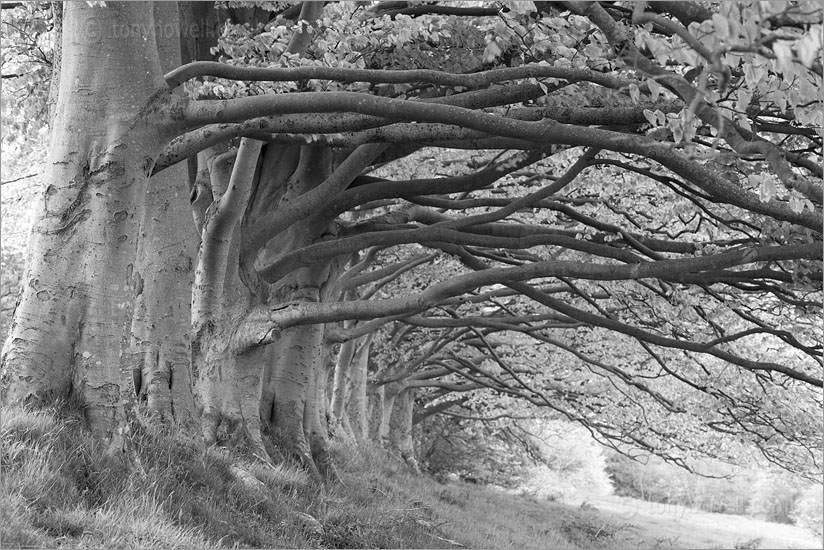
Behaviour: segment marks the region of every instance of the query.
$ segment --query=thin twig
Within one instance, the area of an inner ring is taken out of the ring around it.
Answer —
[[[0,185],[5,185],[11,183],[12,183],[25,179],[34,177],[40,174],[36,173],[33,173],[25,176],[23,176],[13,179],[0,182]]]

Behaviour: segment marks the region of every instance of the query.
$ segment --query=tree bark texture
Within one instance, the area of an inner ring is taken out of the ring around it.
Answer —
[[[399,455],[403,462],[407,464],[415,473],[421,473],[415,454],[412,430],[413,411],[415,390],[411,388],[406,388],[396,395],[391,412],[389,423],[389,441],[390,449]]]
[[[217,442],[219,427],[224,426],[230,439],[245,436],[254,454],[267,462],[271,460],[262,442],[260,407],[263,378],[263,349],[256,348],[238,354],[231,344],[240,318],[259,299],[240,278],[241,221],[252,192],[261,146],[261,142],[243,139],[232,164],[231,154],[216,152],[207,158],[211,179],[211,191],[216,199],[205,213],[193,291],[192,326],[194,334],[192,359],[196,378],[195,394],[198,400],[204,439],[208,443]]]
[[[139,288],[136,294],[132,323],[131,345],[129,353],[140,403],[144,403],[149,414],[163,421],[175,420],[185,426],[195,422],[190,337],[191,299],[194,265],[198,236],[194,231],[187,194],[188,171],[185,163],[179,163],[150,178],[141,210],[135,278]],[[167,32],[179,29],[177,6],[173,2],[154,3],[155,17],[165,31],[156,37],[162,69],[165,73],[181,64],[179,32]]]
[[[106,8],[91,7],[84,3],[66,3],[64,15],[60,81],[45,177],[46,187],[37,212],[30,247],[31,261],[25,277],[26,283],[2,357],[4,403],[38,401],[50,396],[76,399],[83,403],[92,431],[109,440],[124,420],[124,408],[135,396],[131,369],[123,366],[122,357],[130,343],[132,307],[141,285],[136,262],[142,203],[146,193],[149,165],[169,139],[158,135],[143,110],[156,93],[165,87],[158,52],[155,44],[152,4],[143,3],[109,3]],[[124,31],[124,21],[140,21],[146,24]],[[92,28],[100,31],[90,37]]]
[[[357,442],[363,442],[368,438],[367,393],[367,384],[369,352],[373,335],[368,335],[360,340],[350,366],[349,389],[347,394],[346,411],[345,417]]]

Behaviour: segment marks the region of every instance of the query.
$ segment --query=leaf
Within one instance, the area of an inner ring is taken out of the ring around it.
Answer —
[[[660,84],[656,80],[651,78],[647,80],[648,88],[649,86],[652,101],[657,101],[659,97],[661,89]]]
[[[487,63],[494,62],[502,52],[502,50],[498,44],[494,40],[486,46],[483,55],[483,61]]]
[[[744,65],[744,72],[748,87],[756,88],[763,80],[767,75],[767,68],[762,65],[756,65],[753,63],[748,63]]]
[[[749,105],[752,98],[752,93],[743,87],[738,89],[737,95],[736,110],[742,112],[746,112],[746,110]]]
[[[649,122],[653,126],[657,125],[657,118],[654,112],[648,109],[643,109],[643,113],[645,117]]]
[[[760,24],[760,16],[754,14],[747,18],[744,23],[744,32],[746,39],[750,42],[754,42],[758,39]]]
[[[759,197],[762,202],[767,202],[771,200],[775,195],[777,191],[776,187],[775,182],[772,178],[762,177],[762,179],[759,188]]]
[[[675,143],[679,143],[683,140],[684,134],[683,126],[682,122],[680,118],[674,118],[669,121],[669,125],[672,131]]]
[[[820,42],[820,32],[815,32],[811,29],[796,45],[798,56],[802,64],[810,69],[814,62],[819,55],[821,45]]]
[[[786,41],[778,40],[774,42],[774,43],[772,48],[777,60],[777,67],[780,72],[792,72],[792,49],[790,43]]]
[[[637,85],[633,84],[629,84],[629,94],[633,101],[637,103],[640,99],[640,91]]]
[[[791,196],[789,200],[789,204],[790,208],[794,213],[799,214],[803,212],[805,206],[804,201],[799,198],[795,196]]]
[[[716,30],[717,36],[722,39],[730,37],[730,31],[729,24],[727,18],[720,14],[717,13],[712,15],[712,20]]]

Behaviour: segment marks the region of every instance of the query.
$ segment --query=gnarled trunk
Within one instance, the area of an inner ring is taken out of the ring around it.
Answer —
[[[228,437],[246,436],[252,452],[263,460],[271,460],[262,442],[260,410],[263,375],[264,350],[256,348],[240,353],[233,348],[233,337],[241,317],[260,300],[241,279],[240,269],[241,221],[253,188],[261,145],[258,141],[243,139],[233,162],[233,154],[212,150],[202,155],[209,166],[212,193],[215,199],[205,214],[193,293],[192,321],[193,337],[192,355],[196,381],[195,390],[201,410],[201,418],[204,440],[213,444],[219,437],[219,429],[223,426]]]

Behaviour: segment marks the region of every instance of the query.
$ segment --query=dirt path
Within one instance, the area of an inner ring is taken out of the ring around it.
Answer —
[[[603,515],[612,517],[614,521],[627,524],[626,529],[643,540],[652,542],[651,546],[685,548],[753,548],[822,549],[822,543],[805,530],[791,525],[766,522],[747,517],[705,512],[677,505],[649,502],[626,497],[607,496],[587,498],[584,507],[593,506]]]

